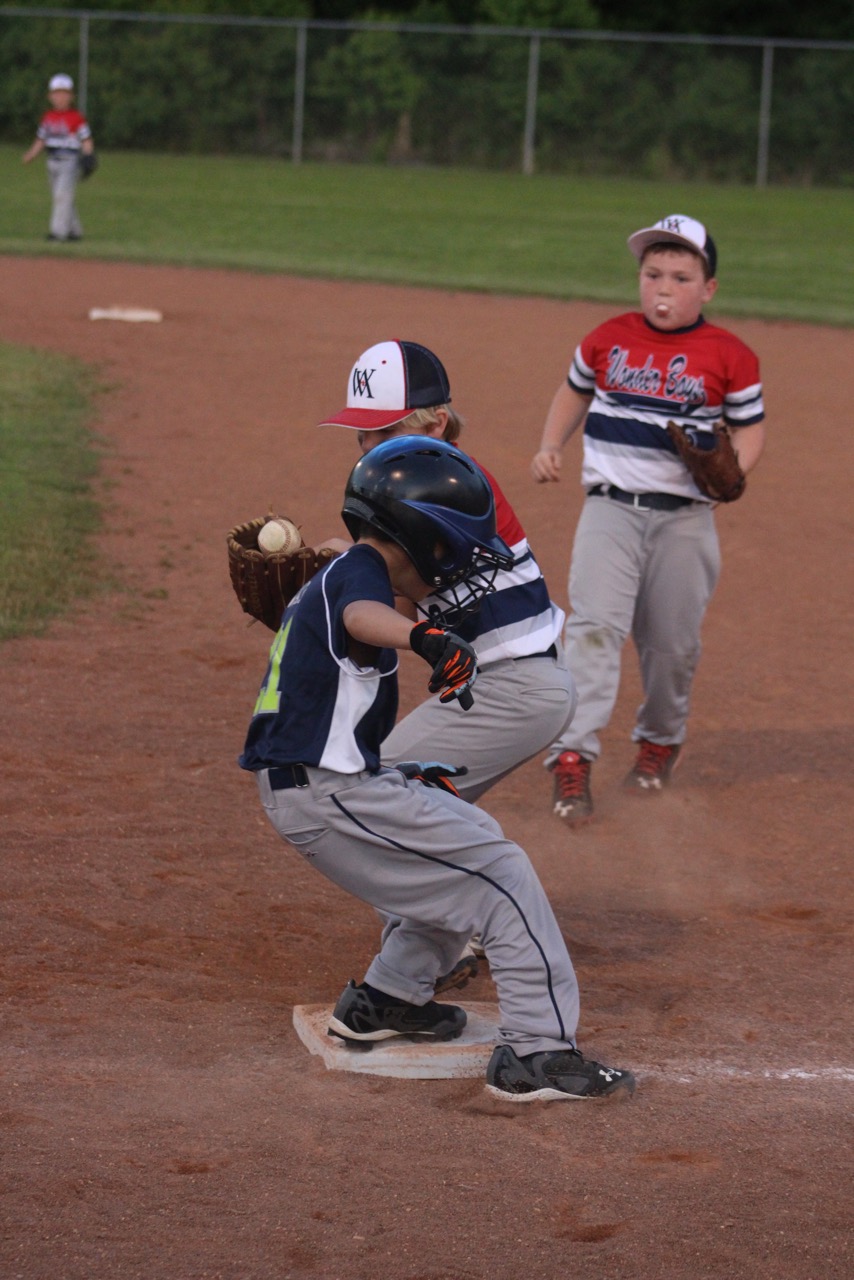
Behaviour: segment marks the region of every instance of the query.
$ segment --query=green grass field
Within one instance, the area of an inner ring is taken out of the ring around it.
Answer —
[[[846,191],[685,185],[434,169],[305,164],[255,159],[104,154],[99,171],[79,192],[87,239],[77,247],[45,245],[48,199],[43,160],[23,169],[19,149],[0,147],[0,253],[50,252],[102,258],[233,267],[308,275],[627,303],[635,301],[635,275],[624,241],[629,232],[670,212],[690,213],[709,225],[720,251],[719,313],[854,325],[854,256],[850,251],[854,196]]]
[[[432,169],[304,164],[255,159],[104,154],[97,174],[79,190],[86,237],[78,246],[45,243],[49,203],[43,160],[22,168],[21,148],[0,147],[0,253],[56,255],[245,269],[632,304],[636,300],[635,271],[624,242],[629,232],[673,211],[691,214],[708,224],[721,253],[716,313],[854,326],[854,256],[850,248],[854,195],[845,191],[683,185]],[[39,628],[91,581],[91,544],[86,538],[98,521],[90,484],[97,460],[86,428],[94,386],[89,372],[66,361],[0,347],[0,375],[5,392],[0,408],[0,639]],[[45,530],[42,539],[20,537],[37,523]]]
[[[89,369],[66,357],[0,345],[0,459],[0,642],[17,634],[38,632],[74,599],[92,590],[100,578],[90,534],[98,527],[99,512],[90,487],[99,460],[90,426],[96,388]]]

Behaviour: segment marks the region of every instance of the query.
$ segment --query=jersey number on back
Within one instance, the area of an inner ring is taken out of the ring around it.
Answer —
[[[270,651],[270,659],[267,674],[259,692],[254,709],[253,715],[266,714],[275,714],[279,711],[280,701],[279,679],[281,663],[291,625],[292,617],[281,630],[277,633]]]

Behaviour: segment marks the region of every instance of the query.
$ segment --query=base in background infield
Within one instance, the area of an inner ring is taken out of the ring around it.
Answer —
[[[89,320],[118,320],[128,322],[159,322],[164,318],[160,310],[135,307],[111,306],[109,307],[94,307],[89,310],[88,314]]]
[[[326,1035],[334,1007],[323,1005],[307,1005],[294,1007],[293,1023],[299,1037],[312,1054],[320,1055],[328,1069],[402,1078],[436,1079],[451,1078],[469,1078],[483,1076],[498,1036],[498,1008],[496,1004],[473,1003],[463,1005],[468,1017],[467,1025],[459,1039],[434,1044],[427,1041],[408,1041],[401,1038],[378,1042],[369,1050],[348,1048],[340,1039]]]

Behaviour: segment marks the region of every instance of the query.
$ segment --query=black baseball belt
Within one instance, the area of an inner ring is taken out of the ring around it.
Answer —
[[[597,484],[587,491],[587,496],[603,496],[618,502],[640,508],[667,511],[675,510],[688,505],[694,505],[694,499],[671,494],[651,492],[639,493],[631,493],[623,490],[613,485]]]
[[[309,780],[306,767],[303,763],[296,763],[279,766],[275,766],[268,769],[268,779],[271,789],[275,791],[297,788],[305,788],[309,786]]]

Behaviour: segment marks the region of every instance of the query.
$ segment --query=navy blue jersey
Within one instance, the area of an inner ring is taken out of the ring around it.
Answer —
[[[385,562],[375,548],[358,544],[312,579],[288,607],[271,649],[267,671],[257,699],[240,764],[245,769],[253,771],[284,764],[301,763],[349,774],[380,769],[380,744],[393,727],[398,709],[397,650],[374,649],[372,665],[360,667],[348,656],[348,637],[341,617],[348,604],[364,599],[394,606],[394,598]]]

